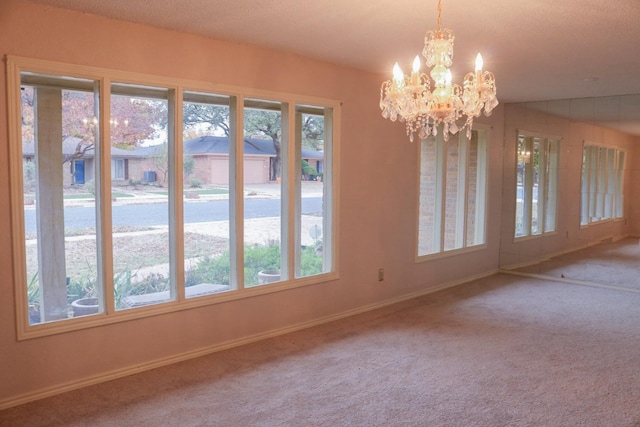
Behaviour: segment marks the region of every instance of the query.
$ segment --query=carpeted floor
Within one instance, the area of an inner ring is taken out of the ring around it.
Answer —
[[[550,259],[541,263],[517,269],[516,271],[527,273],[540,274],[552,277],[570,279],[627,288],[640,291],[640,240],[636,237],[628,237],[615,242],[596,245]]]
[[[618,290],[581,286],[532,278],[502,274],[347,319],[27,404],[0,412],[0,425],[8,426],[335,426],[640,426],[640,294]]]

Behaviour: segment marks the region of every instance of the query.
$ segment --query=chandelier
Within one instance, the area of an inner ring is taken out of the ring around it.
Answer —
[[[494,74],[483,70],[482,56],[478,53],[476,60],[475,72],[466,74],[462,87],[452,83],[452,77],[449,68],[452,64],[454,35],[452,30],[448,29],[441,30],[441,0],[438,0],[437,31],[429,30],[425,36],[425,43],[422,54],[426,59],[426,66],[431,67],[430,76],[435,87],[431,91],[431,81],[427,75],[419,71],[421,65],[419,56],[414,57],[412,75],[405,77],[397,62],[393,67],[393,79],[383,82],[381,88],[380,107],[382,111],[382,116],[394,122],[398,119],[406,124],[406,130],[412,142],[416,131],[421,140],[438,133],[438,126],[442,124],[444,141],[449,139],[449,133],[454,134],[466,127],[466,137],[470,138],[474,118],[480,116],[483,109],[487,117],[498,104]]]

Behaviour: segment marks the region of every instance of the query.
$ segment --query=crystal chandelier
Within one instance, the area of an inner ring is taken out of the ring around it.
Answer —
[[[490,115],[492,111],[498,104],[494,74],[483,70],[482,56],[478,53],[474,73],[469,73],[465,76],[463,86],[451,83],[452,77],[449,68],[452,64],[454,35],[452,30],[448,29],[441,30],[441,0],[438,0],[437,31],[429,30],[425,36],[425,43],[422,54],[426,59],[426,65],[431,68],[430,75],[435,87],[431,91],[431,81],[427,75],[420,72],[420,57],[415,56],[411,76],[405,77],[397,62],[393,69],[393,78],[384,82],[381,87],[380,107],[383,117],[395,121],[399,118],[401,122],[405,122],[407,134],[412,142],[417,131],[419,138],[424,139],[431,135],[437,135],[438,126],[442,124],[444,141],[449,139],[449,133],[454,134],[466,127],[466,136],[470,138],[474,118],[480,116],[483,109],[486,116]],[[458,121],[463,121],[460,127]]]

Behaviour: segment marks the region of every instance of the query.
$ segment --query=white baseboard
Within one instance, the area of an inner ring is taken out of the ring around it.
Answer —
[[[500,269],[493,269],[476,275],[453,281],[398,297],[317,319],[274,330],[237,339],[168,357],[153,360],[143,364],[114,370],[106,373],[95,375],[79,380],[75,380],[16,396],[0,401],[0,411],[5,409],[48,397],[89,386],[143,372],[172,364],[204,356],[213,353],[278,336],[324,324],[349,317],[436,292],[496,274]]]

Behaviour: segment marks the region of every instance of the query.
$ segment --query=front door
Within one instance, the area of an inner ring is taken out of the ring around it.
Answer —
[[[83,160],[75,160],[74,164],[75,170],[74,178],[75,184],[84,184],[85,182],[85,161]]]

